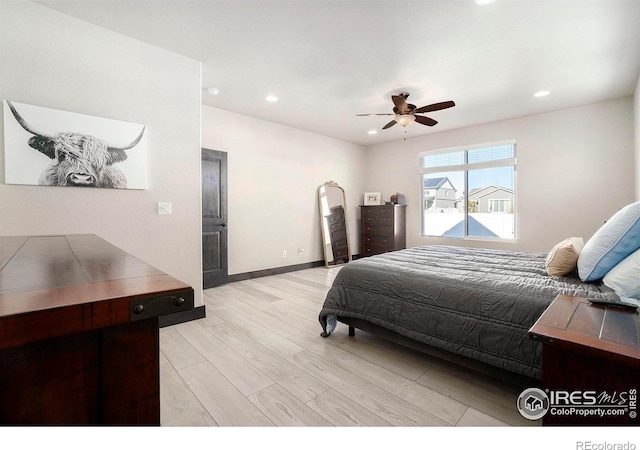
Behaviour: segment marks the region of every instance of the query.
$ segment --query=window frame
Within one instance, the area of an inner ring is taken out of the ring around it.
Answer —
[[[425,151],[418,154],[418,160],[420,184],[420,232],[422,237],[429,238],[434,238],[496,242],[517,242],[518,238],[517,205],[517,139],[506,140]],[[513,166],[514,173],[513,200],[511,205],[514,212],[513,216],[514,238],[472,236],[468,235],[469,200],[467,196],[468,176],[468,171],[500,167],[508,167]],[[424,176],[430,174],[460,171],[464,173],[464,236],[458,237],[425,234],[424,185]],[[504,145],[513,145],[513,157],[492,161],[476,163],[468,163],[468,157],[469,151],[487,147],[501,146]],[[427,168],[423,167],[423,160],[425,156],[429,156],[456,152],[464,152],[464,164],[443,165]]]

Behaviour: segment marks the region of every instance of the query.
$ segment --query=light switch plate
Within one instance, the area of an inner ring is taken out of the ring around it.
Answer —
[[[159,202],[158,201],[157,206],[158,215],[170,215],[172,212],[171,205],[172,207],[171,202]]]

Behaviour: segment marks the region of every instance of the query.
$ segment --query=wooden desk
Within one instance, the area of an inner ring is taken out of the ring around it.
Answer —
[[[626,392],[626,397],[631,397],[640,390],[640,317],[636,311],[592,305],[584,298],[559,295],[529,331],[530,338],[543,342],[543,386],[546,391],[595,391],[596,395],[602,392],[619,395]],[[629,416],[632,410],[638,412],[638,406],[626,402],[628,409],[624,415],[599,417],[574,415],[554,415],[547,412],[543,419],[543,425],[581,425],[640,424],[640,419]],[[590,401],[574,394],[579,402],[588,405]]]
[[[94,235],[67,235],[63,236],[0,237],[0,424],[137,424],[160,425],[158,316],[193,309],[194,293],[192,288],[132,256]]]

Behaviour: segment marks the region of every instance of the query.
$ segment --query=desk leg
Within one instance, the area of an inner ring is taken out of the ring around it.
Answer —
[[[612,396],[620,394],[638,386],[638,369],[612,361],[608,361],[589,355],[566,350],[545,344],[543,348],[543,385],[545,389],[556,391],[563,391],[580,393],[586,391],[594,392],[599,395],[604,392]],[[548,412],[543,419],[543,425],[639,425],[638,419],[630,418],[628,414],[618,416],[614,415],[601,417],[595,416],[567,415],[553,415]],[[571,405],[565,400],[560,405]]]
[[[159,344],[159,330],[157,317],[105,329],[101,333],[101,422],[109,424],[121,424],[160,425]]]
[[[46,340],[8,349],[0,350],[0,424],[60,425],[99,424],[128,425],[160,425],[159,350],[158,318],[153,318],[117,326]]]
[[[98,422],[98,417],[100,368],[98,344],[100,338],[98,330],[65,336],[6,349],[0,350],[0,423],[12,425],[48,425],[93,424]]]

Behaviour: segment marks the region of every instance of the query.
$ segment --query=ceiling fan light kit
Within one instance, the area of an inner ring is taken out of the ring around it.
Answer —
[[[405,127],[410,124],[416,120],[416,117],[412,115],[408,114],[404,114],[402,115],[398,115],[394,120],[399,124]]]

